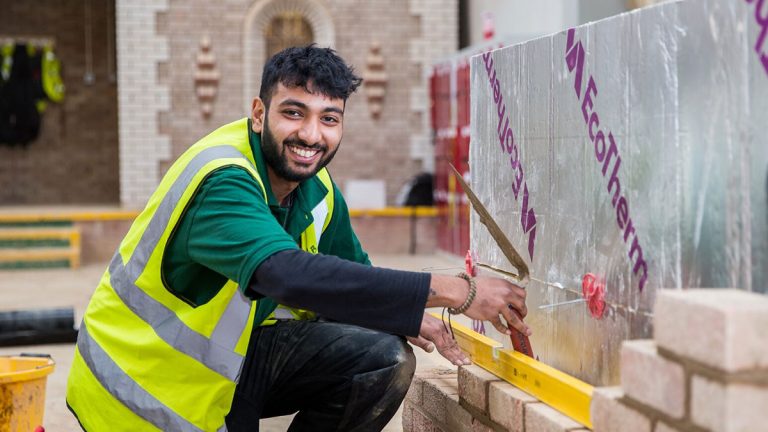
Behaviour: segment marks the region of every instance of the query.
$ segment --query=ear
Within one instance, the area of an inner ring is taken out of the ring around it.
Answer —
[[[252,106],[251,116],[252,122],[252,127],[253,131],[257,133],[261,133],[263,129],[264,120],[266,112],[266,107],[264,103],[261,98],[257,97],[253,99]]]

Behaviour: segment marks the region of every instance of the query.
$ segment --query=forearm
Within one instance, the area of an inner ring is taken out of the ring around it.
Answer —
[[[437,274],[433,274],[430,283],[429,295],[426,303],[426,307],[459,307],[465,300],[469,292],[469,286],[466,280],[458,277]]]
[[[426,273],[407,272],[366,266],[326,255],[312,255],[302,251],[294,250],[279,252],[271,256],[258,267],[245,292],[252,297],[268,296],[283,304],[308,309],[331,319],[400,334],[414,335],[418,333],[430,286],[430,275]]]

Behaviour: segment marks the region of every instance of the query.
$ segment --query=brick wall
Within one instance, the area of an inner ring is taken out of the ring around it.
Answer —
[[[424,157],[429,168],[432,158],[427,126],[427,95],[424,69],[435,59],[455,51],[457,44],[457,0],[417,0],[393,2],[366,2],[297,0],[292,2],[310,10],[320,8],[330,21],[335,48],[361,75],[365,73],[368,49],[375,41],[380,44],[389,81],[380,119],[370,117],[363,87],[349,99],[345,119],[345,133],[341,149],[329,168],[340,187],[349,179],[385,179],[388,203],[393,205],[396,194],[404,184],[423,168]],[[169,0],[167,11],[158,15],[157,34],[168,39],[169,59],[158,66],[159,84],[170,88],[170,112],[160,114],[159,130],[171,138],[171,155],[160,163],[162,173],[173,159],[200,138],[218,126],[249,114],[246,108],[258,90],[258,76],[245,76],[245,40],[259,37],[258,16],[249,16],[249,10],[269,10],[270,1],[231,0],[225,3],[200,0]],[[194,88],[195,57],[200,41],[203,36],[210,37],[217,68],[221,76],[210,118],[202,117]],[[259,76],[265,58],[254,58],[252,68]],[[244,88],[249,88],[253,94],[244,94]]]
[[[51,38],[55,40],[55,52],[61,63],[62,78],[66,88],[65,98],[61,104],[50,103],[43,116],[40,136],[25,147],[0,146],[0,205],[31,204],[117,203],[119,199],[118,169],[117,98],[114,58],[114,0],[83,2],[79,0],[41,0],[36,2],[4,0],[0,2],[0,37],[15,36]],[[84,80],[86,69],[86,4],[90,4],[91,24],[91,44],[93,81],[88,85]]]
[[[632,425],[631,431],[721,431],[725,432],[766,430],[768,423],[768,346],[768,297],[739,290],[709,289],[660,290],[654,312],[654,340],[624,342],[621,354],[621,387],[598,389],[592,405],[592,418],[596,431],[615,430],[615,425]]]
[[[245,108],[254,94],[244,94],[245,82],[243,63],[248,11],[269,1],[230,0],[224,3],[195,0],[83,2],[5,2],[0,21],[1,34],[55,37],[68,95],[61,106],[50,106],[45,115],[41,138],[24,150],[0,146],[0,204],[45,203],[118,203],[134,208],[142,205],[174,158],[202,136],[224,123],[248,114]],[[297,4],[323,10],[330,21],[335,49],[363,75],[370,45],[380,43],[388,81],[381,117],[375,119],[370,116],[363,88],[349,99],[343,148],[330,168],[340,186],[350,179],[383,179],[386,183],[388,204],[394,204],[396,193],[417,173],[432,166],[432,148],[427,126],[427,97],[425,70],[434,59],[453,53],[457,46],[457,0],[413,0],[397,2],[367,2],[295,0]],[[200,39],[208,35],[221,77],[211,117],[202,117],[195,92],[193,75]],[[94,83],[85,85],[85,6],[91,7]],[[261,69],[264,59],[255,59],[255,68]],[[30,34],[28,29],[44,29]],[[257,29],[248,37],[258,37]]]
[[[158,34],[158,28],[167,6],[167,0],[118,0],[116,6],[119,94],[120,184],[120,202],[126,206],[141,207],[158,184],[162,174],[162,162],[171,158],[170,139],[159,127],[159,116],[170,109],[169,87],[160,82],[160,71],[168,58],[168,39]]]
[[[625,341],[621,351],[621,386],[594,388],[591,405],[591,420],[595,431],[659,432],[704,431],[743,432],[768,430],[768,332],[768,297],[739,290],[700,289],[696,290],[661,290],[654,311],[655,339]],[[403,430],[407,432],[514,431],[584,431],[583,426],[478,366],[460,367],[457,375],[451,371],[420,373],[415,377],[404,404]]]

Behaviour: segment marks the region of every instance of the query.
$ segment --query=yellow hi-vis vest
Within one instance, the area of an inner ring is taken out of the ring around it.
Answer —
[[[90,301],[80,328],[77,345],[67,387],[67,403],[87,431],[226,431],[225,418],[230,409],[252,329],[256,303],[245,298],[234,281],[228,281],[216,296],[204,305],[193,307],[174,295],[165,286],[161,274],[161,263],[168,241],[199,186],[213,171],[226,166],[237,166],[246,169],[267,195],[256,168],[248,137],[247,118],[218,129],[191,147],[173,164],[122,242]],[[333,188],[328,172],[324,168],[317,175],[329,192],[312,213],[314,219],[302,236],[302,250],[315,251],[333,212]]]

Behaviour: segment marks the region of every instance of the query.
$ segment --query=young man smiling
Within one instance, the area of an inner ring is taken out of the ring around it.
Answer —
[[[266,62],[259,96],[253,100],[251,118],[225,125],[193,145],[173,164],[120,246],[86,310],[68,383],[67,402],[85,430],[258,430],[259,418],[298,412],[290,430],[380,430],[394,414],[407,391],[415,367],[413,354],[401,334],[426,350],[434,346],[455,365],[468,362],[439,321],[423,313],[424,307],[445,306],[476,319],[490,320],[500,331],[507,331],[501,317],[518,330],[531,332],[513,313],[510,306],[525,315],[525,291],[507,282],[496,278],[454,277],[372,268],[351,227],[347,207],[326,169],[341,144],[346,100],[361,81],[333,50],[309,46],[284,50]]]

